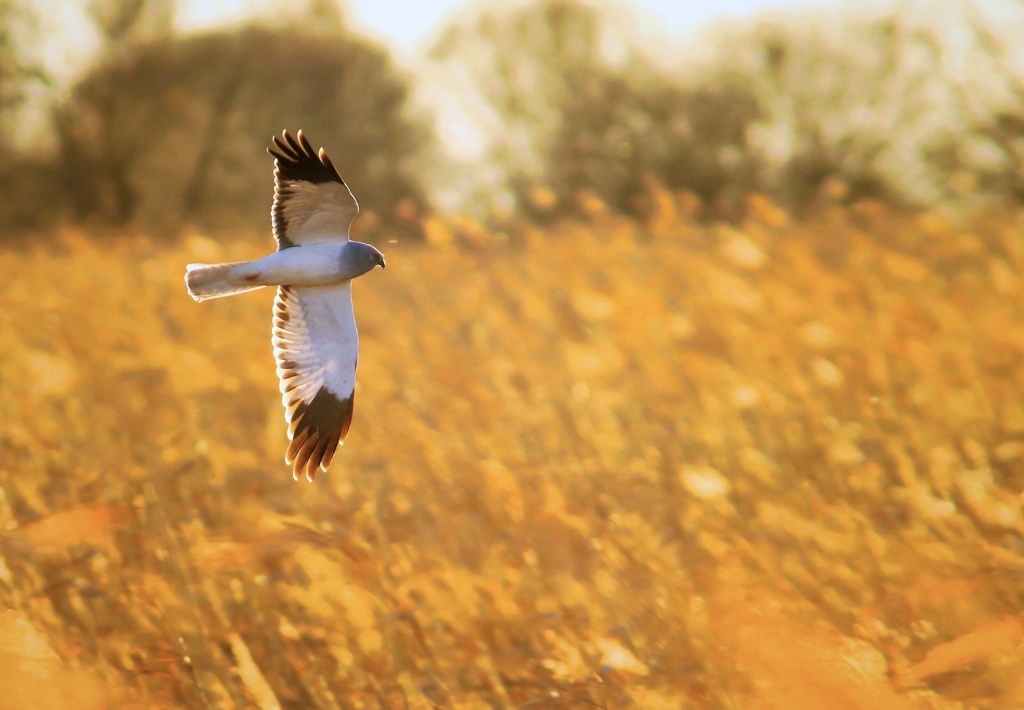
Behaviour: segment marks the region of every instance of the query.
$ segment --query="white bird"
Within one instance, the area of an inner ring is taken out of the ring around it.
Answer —
[[[189,294],[197,301],[228,296],[268,286],[278,286],[274,307],[272,340],[290,441],[285,458],[297,480],[302,472],[312,482],[318,469],[326,471],[339,444],[343,442],[351,425],[358,351],[358,337],[352,302],[352,279],[386,264],[382,253],[371,245],[350,240],[349,228],[360,207],[323,148],[316,153],[300,129],[295,139],[285,130],[268,151],[275,159],[275,195],[272,210],[273,231],[278,247],[276,252],[257,260],[223,264],[188,264],[185,279]]]

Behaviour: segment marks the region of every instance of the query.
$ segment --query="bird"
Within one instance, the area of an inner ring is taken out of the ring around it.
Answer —
[[[339,445],[344,442],[352,423],[358,353],[358,336],[352,300],[352,280],[386,264],[383,254],[374,246],[349,239],[350,226],[359,211],[358,202],[323,148],[315,152],[301,129],[294,137],[284,130],[280,137],[274,136],[268,152],[274,159],[275,192],[270,216],[278,250],[257,260],[216,264],[187,264],[185,278],[188,293],[198,302],[242,293],[269,286],[278,287],[273,307],[272,342],[290,441],[284,458],[297,481],[303,473],[311,483],[319,470],[326,471]]]

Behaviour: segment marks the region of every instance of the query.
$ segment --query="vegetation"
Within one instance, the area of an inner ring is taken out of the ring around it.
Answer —
[[[55,183],[52,162],[19,150],[13,138],[18,111],[23,108],[31,92],[47,85],[47,77],[38,60],[30,50],[37,40],[37,28],[24,2],[17,0],[0,0],[0,183],[4,186],[3,197],[0,201],[0,233],[20,230],[37,226],[40,222],[37,211],[41,195]]]
[[[286,127],[301,128],[322,145],[330,146],[331,155],[368,209],[390,219],[403,199],[419,207],[425,202],[422,190],[411,174],[411,160],[426,140],[425,129],[405,114],[406,85],[383,50],[348,36],[320,36],[294,30],[252,28],[146,43],[106,63],[84,77],[57,113],[62,172],[77,219],[96,217],[107,223],[137,222],[167,229],[189,224],[219,229],[267,224],[267,211],[253,207],[268,204],[272,196],[271,163],[264,150],[270,138]]]
[[[869,198],[921,208],[940,204],[966,212],[981,202],[1018,204],[1023,193],[1024,79],[1012,42],[1024,17],[1001,26],[977,12],[969,0],[950,3],[938,15],[930,3],[903,3],[888,9],[767,16],[720,27],[665,57],[654,57],[624,10],[582,0],[540,0],[522,3],[490,3],[450,24],[437,40],[430,55],[489,134],[489,160],[505,169],[505,184],[519,208],[536,216],[573,210],[580,190],[596,194],[615,210],[643,214],[646,179],[699,194],[710,218],[739,218],[745,194],[755,189],[798,213],[815,203],[827,185],[842,182],[848,202]],[[538,201],[534,188],[540,183],[550,190]]]
[[[19,0],[3,0],[0,7],[0,172],[12,184],[11,197],[0,202],[0,224],[6,237],[64,222],[133,225],[149,234],[169,235],[186,226],[219,231],[265,225],[265,212],[252,207],[269,199],[262,149],[269,135],[299,126],[329,148],[366,208],[408,238],[416,236],[417,219],[438,200],[484,219],[499,205],[543,221],[575,212],[588,194],[620,213],[648,217],[648,181],[699,195],[706,219],[742,220],[745,194],[759,191],[798,215],[837,183],[850,203],[867,197],[919,208],[941,206],[967,215],[989,204],[1018,204],[1024,192],[1024,80],[1011,38],[1019,34],[1011,21],[987,17],[962,0],[935,14],[930,3],[905,3],[888,10],[762,18],[721,27],[682,47],[665,42],[656,57],[626,8],[583,0],[537,0],[481,4],[443,27],[428,53],[403,72],[385,49],[351,31],[333,0],[314,0],[272,23],[186,35],[175,33],[172,0],[94,0],[86,4],[101,45],[94,62],[76,74],[71,90],[49,95],[54,149],[21,145],[10,137],[27,89],[45,78],[28,50],[32,15]],[[435,134],[473,144],[467,121],[483,135],[482,159],[459,162],[439,149]]]
[[[68,229],[52,250],[34,242],[0,255],[0,327],[6,352],[0,368],[0,602],[0,708],[45,707],[530,708],[1009,708],[1022,706],[1024,599],[1021,594],[1024,472],[1024,389],[1018,368],[1024,346],[1024,215],[1015,212],[960,226],[933,214],[907,215],[875,203],[823,208],[800,224],[763,198],[752,198],[741,226],[697,224],[693,197],[655,190],[648,224],[607,215],[592,198],[590,222],[522,223],[499,235],[464,219],[424,224],[430,244],[385,243],[389,267],[355,287],[362,344],[356,418],[348,444],[314,485],[294,484],[283,462],[284,429],[269,343],[270,291],[197,306],[185,295],[180,274],[188,261],[251,257],[268,245],[253,236],[220,244],[198,234],[170,244],[137,236],[93,240]]]
[[[442,32],[431,51],[431,59],[452,77],[457,89],[489,132],[489,161],[504,168],[506,185],[518,209],[537,218],[575,211],[580,191],[594,194],[615,210],[630,214],[644,213],[645,181],[653,178],[673,189],[686,189],[700,196],[712,214],[737,216],[743,195],[755,186],[760,162],[748,143],[748,133],[762,110],[750,86],[717,74],[712,82],[687,82],[646,56],[625,10],[574,0],[540,0],[528,3],[483,4],[478,11],[452,23]]]
[[[0,709],[252,708],[706,708],[995,709],[1024,707],[1024,374],[1024,168],[1024,84],[998,29],[963,3],[953,34],[911,13],[759,22],[717,33],[670,69],[639,46],[625,13],[569,0],[494,5],[466,15],[440,34],[423,75],[402,74],[384,49],[349,33],[333,0],[311,0],[295,22],[184,36],[173,33],[174,0],[89,0],[103,49],[66,95],[51,97],[54,151],[20,145],[12,129],[45,73],[24,50],[33,19],[20,0],[0,0],[0,343]],[[355,286],[362,345],[354,430],[329,472],[296,485],[283,462],[285,429],[269,341],[270,291],[195,305],[181,283],[185,263],[246,259],[266,253],[271,185],[264,141],[284,128],[302,128],[328,149],[366,208],[355,229],[381,244],[390,266]],[[454,80],[490,139],[484,166],[424,158],[436,149],[425,120],[409,100],[431,70]],[[456,186],[490,221],[430,213],[431,195]],[[505,189],[515,209],[492,210],[495,187]]]

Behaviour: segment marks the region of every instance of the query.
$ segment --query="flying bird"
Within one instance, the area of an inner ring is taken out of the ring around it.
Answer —
[[[187,264],[185,280],[189,294],[197,301],[233,295],[268,286],[278,286],[273,311],[272,341],[290,442],[285,457],[297,481],[301,473],[312,482],[318,469],[326,471],[338,447],[345,439],[352,421],[358,350],[358,336],[352,303],[352,280],[386,263],[383,254],[372,245],[350,240],[349,227],[359,210],[358,203],[323,148],[315,152],[301,130],[293,137],[285,130],[268,151],[275,159],[275,194],[271,214],[277,251],[258,260],[220,264]]]

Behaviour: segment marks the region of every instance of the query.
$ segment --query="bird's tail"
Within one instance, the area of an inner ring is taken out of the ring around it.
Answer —
[[[186,269],[185,280],[189,294],[197,301],[205,300],[233,295],[264,287],[241,279],[237,275],[237,267],[247,262],[235,262],[231,263],[209,265],[205,264],[187,264]]]

